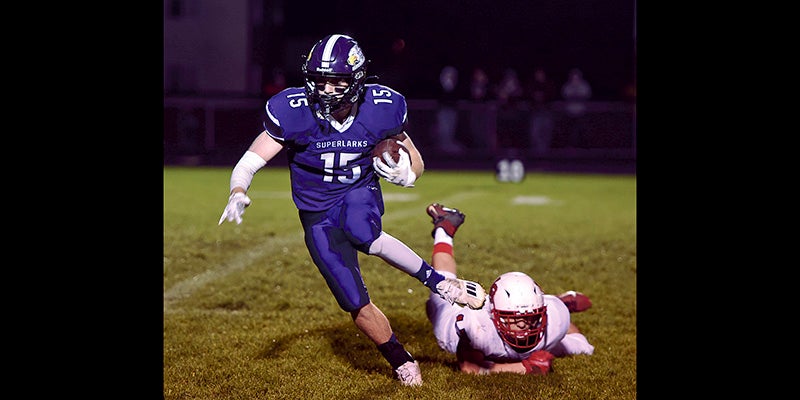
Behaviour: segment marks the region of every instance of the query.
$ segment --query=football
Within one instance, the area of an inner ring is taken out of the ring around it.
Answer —
[[[395,162],[399,162],[400,156],[399,149],[403,148],[407,153],[408,151],[403,145],[398,143],[396,138],[391,137],[381,141],[377,143],[373,149],[372,154],[373,157],[379,157],[380,160],[385,161],[382,154],[387,151]]]

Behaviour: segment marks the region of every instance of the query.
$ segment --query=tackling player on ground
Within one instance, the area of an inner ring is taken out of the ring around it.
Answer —
[[[501,275],[493,282],[485,306],[480,309],[457,308],[433,295],[426,303],[426,313],[433,326],[433,331],[440,348],[457,355],[460,370],[467,373],[482,374],[505,372],[524,374],[547,375],[551,370],[552,358],[578,354],[593,354],[594,347],[570,320],[570,313],[584,311],[592,306],[590,300],[582,293],[569,291],[557,297],[543,293],[541,289],[530,276],[521,272],[509,272]],[[455,278],[457,267],[453,252],[454,235],[465,219],[465,215],[458,210],[435,203],[428,206],[427,213],[431,216],[434,227],[432,233],[434,240],[432,264],[437,271],[446,277]]]
[[[380,176],[395,185],[412,188],[424,169],[422,157],[407,133],[407,106],[404,96],[387,86],[366,83],[367,60],[357,42],[347,35],[334,34],[325,37],[312,47],[302,67],[306,87],[290,87],[271,97],[265,105],[264,129],[255,139],[233,169],[230,181],[230,197],[219,222],[230,221],[242,222],[242,215],[251,202],[247,192],[255,173],[282,150],[287,150],[291,180],[292,195],[305,235],[305,243],[312,259],[341,308],[350,314],[355,324],[376,346],[392,367],[395,374],[403,385],[421,385],[422,381],[419,365],[396,337],[386,316],[371,300],[359,268],[358,252],[376,256],[423,283],[436,296],[448,304],[456,303],[480,309],[484,302],[485,293],[478,283],[443,276],[401,241],[383,231],[382,220],[384,205],[380,183]],[[377,142],[395,136],[409,151],[401,151],[400,161],[373,159],[371,152]]]

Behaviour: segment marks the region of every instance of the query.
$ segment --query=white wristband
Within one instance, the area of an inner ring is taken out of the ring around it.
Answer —
[[[254,174],[267,163],[263,158],[256,153],[248,150],[243,155],[233,169],[230,181],[230,189],[232,192],[235,187],[240,187],[246,190],[248,190],[253,178]]]

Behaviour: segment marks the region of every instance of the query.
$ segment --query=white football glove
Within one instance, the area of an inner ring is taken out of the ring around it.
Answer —
[[[250,205],[251,201],[247,195],[241,192],[235,192],[230,197],[227,205],[218,223],[220,226],[227,218],[227,221],[231,222],[235,220],[237,224],[241,224],[243,215],[246,207]]]
[[[384,162],[378,157],[373,157],[373,167],[378,174],[389,182],[399,186],[402,186],[407,188],[414,187],[414,183],[417,177],[411,168],[411,163],[409,153],[402,149],[399,149],[400,158],[398,162],[395,162],[388,153],[383,153]]]

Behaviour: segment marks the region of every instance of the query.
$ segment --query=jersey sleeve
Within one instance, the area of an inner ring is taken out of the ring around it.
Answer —
[[[569,310],[563,302],[555,296],[546,294],[544,297],[547,308],[547,328],[546,341],[544,349],[549,351],[556,346],[565,336],[570,324],[570,317]]]
[[[286,144],[291,143],[302,145],[308,144],[302,142],[308,138],[304,133],[312,129],[315,120],[311,115],[311,111],[303,88],[294,87],[285,89],[272,97],[267,102],[264,109],[263,126],[268,135],[280,143]]]
[[[545,349],[551,352],[555,357],[561,357],[569,355],[585,354],[592,355],[595,347],[590,344],[585,336],[581,333],[573,333],[567,334],[571,319],[569,311],[565,304],[555,296],[549,295],[544,295],[548,310],[548,320],[547,341]]]
[[[360,106],[370,110],[364,114],[369,116],[364,122],[366,127],[380,139],[385,138],[399,134],[405,131],[408,125],[407,104],[405,97],[400,93],[387,86],[375,84],[367,84],[365,94],[364,101]]]

